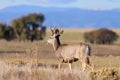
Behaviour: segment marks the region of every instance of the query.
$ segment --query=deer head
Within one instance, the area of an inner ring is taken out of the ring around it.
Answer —
[[[59,37],[61,33],[62,35],[63,31],[61,28],[59,29],[55,27],[52,29],[51,27],[50,29],[52,33],[52,36],[58,36],[59,34]]]
[[[52,35],[50,37],[47,41],[48,44],[52,44],[55,50],[57,49],[57,48],[60,44],[59,36],[63,33],[63,29],[59,28],[61,29],[55,28],[52,29],[51,27],[50,29],[52,33]]]

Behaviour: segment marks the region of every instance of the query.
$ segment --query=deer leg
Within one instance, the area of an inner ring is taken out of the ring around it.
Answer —
[[[82,66],[81,66],[83,69],[83,63],[81,59],[79,59],[79,61]]]
[[[93,71],[94,66],[95,65],[91,64],[90,58],[88,56],[86,59],[86,63],[89,68]]]
[[[94,65],[93,64],[89,64],[87,65],[93,72],[94,70],[93,71]]]
[[[84,72],[85,70],[87,65],[85,64],[87,63],[82,63],[82,68]]]
[[[71,72],[72,69],[72,63],[69,63],[69,68]]]
[[[59,62],[58,64],[58,68],[60,71],[62,64],[62,62]]]

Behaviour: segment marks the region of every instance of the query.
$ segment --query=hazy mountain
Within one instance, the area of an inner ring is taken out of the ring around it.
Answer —
[[[96,28],[103,27],[116,28],[120,28],[120,9],[106,10],[89,10],[77,8],[64,8],[48,7],[32,6],[21,5],[19,6],[8,7],[0,10],[0,22],[10,23],[13,19],[18,18],[22,16],[26,15],[30,13],[43,13],[45,16],[45,25],[49,26],[52,25],[57,25],[65,27],[69,27],[74,28],[72,27],[87,28]]]

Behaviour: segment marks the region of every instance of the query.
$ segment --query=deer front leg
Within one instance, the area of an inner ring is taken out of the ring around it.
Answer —
[[[69,68],[71,72],[72,70],[72,63],[69,63]]]
[[[61,62],[59,62],[58,67],[59,71],[61,68]]]
[[[58,63],[58,69],[60,70],[62,66],[62,62],[60,60]]]

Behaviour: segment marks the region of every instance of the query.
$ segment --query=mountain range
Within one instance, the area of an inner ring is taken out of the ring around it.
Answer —
[[[3,23],[11,24],[12,20],[31,13],[43,13],[45,17],[45,20],[44,25],[48,26],[55,25],[61,26],[65,28],[99,28],[103,27],[108,28],[120,28],[120,9],[104,10],[92,10],[77,8],[71,8],[55,7],[43,7],[39,6],[23,5],[18,5],[20,6],[5,7],[7,8],[0,9],[0,22],[5,22]]]

